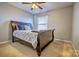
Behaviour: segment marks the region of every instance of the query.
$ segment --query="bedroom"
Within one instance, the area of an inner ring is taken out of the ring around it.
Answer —
[[[41,56],[46,56],[50,57],[48,56],[54,57],[58,57],[62,56],[61,57],[65,56],[66,57],[79,56],[78,54],[79,50],[78,52],[79,47],[78,46],[79,42],[78,37],[79,39],[78,33],[79,35],[78,26],[79,28],[78,24],[79,20],[78,22],[79,4],[79,3],[65,2],[48,2],[40,4],[41,8],[42,6],[43,8],[42,10],[38,8],[36,8],[32,10],[31,9],[31,5],[33,4],[22,4],[22,2],[0,2],[0,48],[1,46],[0,51],[0,56],[3,57],[1,56],[5,57],[10,56],[8,57],[14,56],[12,57],[19,56],[38,56],[35,50],[29,47],[24,45],[17,42],[12,43],[12,37],[11,26],[10,22],[13,21],[27,23],[31,23],[33,28],[32,30],[34,31],[43,30],[51,29],[55,29],[54,34],[54,38],[53,42],[48,45],[41,54]],[[38,23],[43,23],[42,26]],[[49,51],[50,49],[52,52],[52,53]],[[67,52],[65,49],[68,49]],[[65,51],[63,51],[64,48]],[[70,44],[67,44],[68,43]],[[29,53],[30,52],[32,53]]]

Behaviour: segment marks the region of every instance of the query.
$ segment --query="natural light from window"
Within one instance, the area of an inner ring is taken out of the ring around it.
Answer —
[[[42,16],[37,18],[38,22],[38,30],[46,30],[48,26],[48,16]]]

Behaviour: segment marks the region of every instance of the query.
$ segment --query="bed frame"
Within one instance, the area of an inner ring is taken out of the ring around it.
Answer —
[[[38,43],[36,49],[38,56],[40,56],[42,51],[54,40],[54,30],[56,29],[53,29],[52,32],[52,40],[49,41],[44,47],[40,48],[40,43],[39,34],[37,39]],[[16,36],[15,38],[13,35],[14,30],[17,30],[17,28],[15,24],[17,24],[17,21],[11,21],[10,24],[11,24],[12,32],[12,41],[14,44]],[[22,23],[24,22],[19,22]],[[30,44],[29,42],[28,44]],[[19,38],[18,37],[18,39],[19,39]],[[20,40],[21,40],[21,39],[20,38]],[[22,39],[22,41],[23,41],[23,40]],[[27,42],[26,41],[26,43],[27,43]]]

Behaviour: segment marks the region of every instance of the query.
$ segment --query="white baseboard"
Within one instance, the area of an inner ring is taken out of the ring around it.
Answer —
[[[7,41],[3,41],[5,42],[0,42],[0,44],[4,44],[9,42]]]
[[[55,40],[67,42],[72,43],[72,41],[60,39],[55,39]]]

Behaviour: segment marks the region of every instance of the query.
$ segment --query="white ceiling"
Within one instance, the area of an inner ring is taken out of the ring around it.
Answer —
[[[38,9],[31,10],[31,4],[23,4],[20,2],[8,2],[8,4],[12,5],[23,10],[28,12],[32,14],[36,14],[48,11],[59,8],[70,6],[74,5],[73,4],[72,2],[47,2],[39,5],[43,8],[42,10],[38,8]]]

